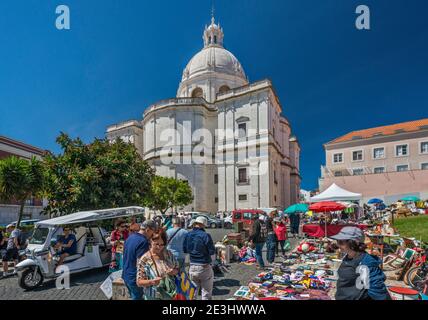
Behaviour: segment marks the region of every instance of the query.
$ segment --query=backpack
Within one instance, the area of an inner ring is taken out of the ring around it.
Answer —
[[[19,231],[19,236],[18,234],[17,241],[19,246],[22,247],[26,245],[26,238],[25,234],[21,231]]]
[[[265,242],[267,238],[268,234],[268,231],[267,226],[265,222],[259,220],[260,226],[260,230],[259,241],[261,242]]]

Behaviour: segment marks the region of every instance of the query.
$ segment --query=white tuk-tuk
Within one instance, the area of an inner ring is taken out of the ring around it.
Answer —
[[[77,244],[76,254],[66,258],[64,262],[71,274],[103,267],[109,265],[111,261],[111,245],[107,240],[107,234],[104,229],[98,226],[97,222],[105,220],[130,217],[131,216],[144,215],[144,209],[141,207],[128,207],[122,208],[80,212],[47,220],[37,222],[32,236],[29,241],[27,249],[27,259],[19,263],[16,267],[18,274],[19,286],[27,290],[31,290],[41,285],[45,279],[54,279],[61,275],[56,272],[57,262],[53,246],[62,234],[62,226],[70,227],[76,238]]]

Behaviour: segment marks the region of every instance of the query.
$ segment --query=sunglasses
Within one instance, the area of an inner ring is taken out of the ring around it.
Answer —
[[[165,244],[160,244],[156,242],[154,242],[153,245],[160,247],[165,247]]]

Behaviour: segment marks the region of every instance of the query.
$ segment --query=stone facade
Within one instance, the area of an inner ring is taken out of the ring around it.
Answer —
[[[194,193],[194,202],[185,209],[210,212],[227,211],[239,208],[277,207],[282,209],[298,201],[300,186],[299,161],[300,149],[297,139],[292,134],[291,127],[287,119],[282,116],[282,107],[269,79],[249,84],[241,65],[234,55],[223,48],[224,30],[213,20],[210,26],[205,28],[204,37],[204,48],[186,65],[176,98],[161,101],[147,108],[141,121],[131,121],[107,127],[107,137],[112,140],[118,137],[135,144],[142,157],[154,166],[158,175],[173,177],[189,181]]]

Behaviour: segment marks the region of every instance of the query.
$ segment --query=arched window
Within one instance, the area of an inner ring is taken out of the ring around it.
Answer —
[[[222,85],[224,86],[221,86],[219,90],[219,94],[222,94],[230,90],[230,88],[226,85]]]
[[[200,88],[199,87],[195,88],[192,92],[192,98],[202,98],[203,96],[203,90]]]

